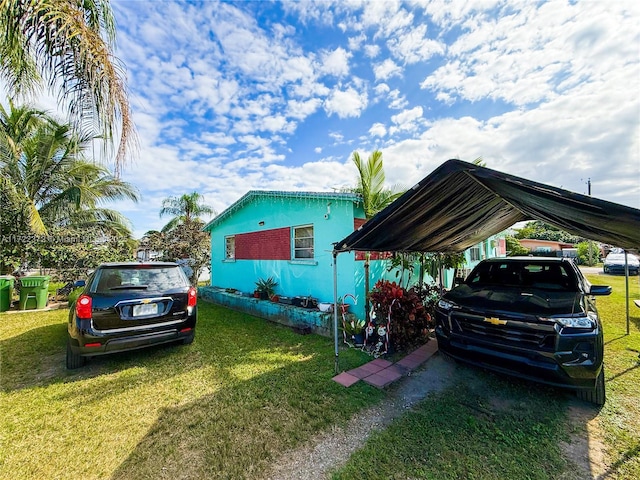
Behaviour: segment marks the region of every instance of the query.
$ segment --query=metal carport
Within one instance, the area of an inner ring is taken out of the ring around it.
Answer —
[[[521,178],[459,160],[448,160],[395,201],[350,235],[336,243],[333,251],[334,263],[334,302],[337,301],[336,265],[338,253],[350,251],[404,252],[460,252],[491,236],[504,230],[521,221],[540,220],[573,234],[622,248],[626,251],[637,251],[640,247],[640,210]],[[338,374],[338,313],[334,308],[335,366]],[[627,323],[629,301],[627,287]]]

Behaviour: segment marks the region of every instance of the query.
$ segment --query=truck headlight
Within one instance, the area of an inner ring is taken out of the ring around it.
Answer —
[[[564,327],[580,329],[592,329],[595,327],[595,323],[590,317],[584,316],[586,317],[555,317],[548,320],[552,320]]]
[[[437,306],[443,310],[448,311],[456,307],[457,306],[453,303],[443,299],[439,299]]]

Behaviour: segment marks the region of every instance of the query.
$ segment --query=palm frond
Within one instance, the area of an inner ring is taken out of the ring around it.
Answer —
[[[116,154],[115,171],[117,177],[125,161],[126,154],[138,147],[124,80],[124,68],[113,55],[112,45],[115,34],[113,15],[108,0],[98,0],[80,2],[76,0],[2,0],[0,20],[0,73],[7,81],[11,91],[16,93],[35,91],[42,79],[51,91],[58,90],[59,100],[67,100],[71,114],[78,119],[92,118],[96,120],[105,137],[110,140],[114,138],[114,126],[119,121],[120,143]]]

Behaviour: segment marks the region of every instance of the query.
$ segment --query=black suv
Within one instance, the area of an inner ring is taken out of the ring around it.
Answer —
[[[84,291],[71,306],[69,314],[66,365],[70,370],[84,365],[87,357],[146,347],[152,345],[180,341],[185,344],[193,343],[197,316],[197,290],[190,284],[180,265],[168,262],[147,263],[110,263],[99,266],[87,281]]]
[[[436,333],[439,350],[453,358],[503,373],[556,386],[573,388],[582,399],[601,405],[605,403],[605,392],[603,358],[603,332],[593,296],[611,294],[611,286],[591,286],[571,260],[559,258],[512,257],[490,259],[480,262],[463,283],[442,296],[436,308]]]

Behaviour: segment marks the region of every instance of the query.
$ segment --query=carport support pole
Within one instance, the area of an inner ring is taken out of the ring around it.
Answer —
[[[630,333],[630,324],[629,301],[629,278],[628,261],[627,252],[628,251],[624,250],[625,260],[625,274],[626,296],[626,334],[629,335]]]
[[[334,300],[333,305],[334,337],[335,359],[335,375],[339,374],[339,351],[338,328],[338,311],[337,304],[338,300],[337,277],[337,253],[335,249],[333,252],[333,288]]]

